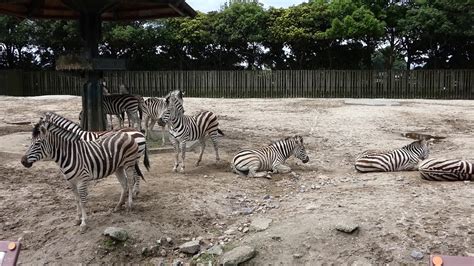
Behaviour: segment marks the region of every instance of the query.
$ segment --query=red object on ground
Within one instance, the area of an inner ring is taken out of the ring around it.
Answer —
[[[17,260],[20,252],[21,246],[22,245],[18,242],[14,241],[0,241],[0,266],[7,266],[16,265]]]
[[[432,266],[473,266],[474,264],[474,257],[469,257],[453,256],[435,255],[431,255],[430,257],[430,261],[429,265]]]

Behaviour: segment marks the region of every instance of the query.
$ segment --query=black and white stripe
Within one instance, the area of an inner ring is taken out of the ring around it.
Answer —
[[[176,151],[175,164],[172,170],[177,171],[179,164],[179,158],[178,160],[180,149],[182,154],[182,160],[181,171],[184,172],[185,166],[184,159],[185,161],[186,142],[197,140],[201,143],[201,151],[195,166],[200,164],[206,145],[205,143],[207,136],[210,136],[215,150],[216,157],[216,161],[220,161],[218,150],[218,135],[225,135],[218,127],[219,124],[216,115],[209,111],[204,111],[192,116],[184,115],[184,109],[182,103],[182,93],[178,91],[177,93],[172,93],[167,96],[166,99],[167,110],[162,115],[159,120],[159,125],[163,125],[167,123],[169,128],[170,140]]]
[[[356,160],[355,165],[355,169],[360,172],[381,172],[402,171],[417,170],[418,164],[421,161],[428,158],[429,154],[429,148],[428,141],[424,139],[413,142],[399,149],[388,151],[380,151],[380,152],[371,150],[363,152]]]
[[[165,100],[160,98],[155,97],[151,97],[145,100],[142,108],[143,110],[143,114],[146,116],[145,121],[146,135],[148,136],[150,131],[152,131],[155,124],[162,115],[167,109],[167,106]],[[162,130],[162,143],[165,143],[165,128],[166,124],[161,126]]]
[[[267,176],[267,171],[271,171],[274,173],[286,173],[291,171],[290,167],[284,165],[285,161],[292,155],[299,159],[304,163],[308,163],[309,159],[303,143],[303,138],[300,136],[295,136],[293,137],[289,137],[275,142],[266,147],[259,149],[249,149],[238,152],[234,157],[231,163],[231,167],[234,172],[240,175],[251,177],[262,177]]]
[[[55,124],[56,126],[64,128],[75,133],[79,135],[81,139],[88,141],[92,141],[96,140],[105,134],[109,133],[110,131],[97,132],[85,131],[76,123],[68,119],[54,113],[49,113],[49,122]],[[134,139],[138,146],[138,152],[140,157],[144,156],[144,164],[147,170],[150,170],[150,165],[148,155],[145,135],[141,132],[136,130],[133,128],[123,128],[115,131],[116,132],[124,132],[130,135]],[[141,171],[137,161],[137,163],[132,170],[134,179],[133,194],[135,196],[137,196],[139,192],[140,176],[142,176]]]
[[[117,210],[125,201],[125,197],[128,187],[128,207],[131,208],[132,202],[132,186],[128,186],[133,180],[128,180],[126,169],[135,165],[139,159],[138,146],[134,139],[128,134],[124,132],[109,132],[103,135],[99,139],[92,141],[86,141],[81,139],[81,135],[71,130],[56,125],[50,121],[51,113],[46,113],[34,127],[32,135],[32,143],[20,161],[27,168],[31,167],[34,163],[43,159],[52,159],[58,164],[62,173],[71,186],[76,198],[77,208],[77,217],[76,224],[81,224],[81,230],[84,230],[86,226],[86,212],[85,207],[87,195],[87,186],[90,181],[100,179],[115,173],[122,187],[122,191],[120,199],[115,208]]]
[[[459,181],[472,180],[474,172],[473,164],[469,162],[464,160],[448,159],[428,159],[421,162],[418,169],[421,175],[422,179],[433,181]]]
[[[111,94],[109,95],[103,95],[103,109],[105,114],[116,115],[119,119],[120,127],[123,127],[123,120],[120,116],[121,114],[126,113],[129,119],[131,127],[134,127],[136,122],[138,130],[141,130],[141,99],[133,95],[125,94]]]

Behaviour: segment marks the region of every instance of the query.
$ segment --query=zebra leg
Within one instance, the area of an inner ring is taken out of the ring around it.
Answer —
[[[148,131],[152,132],[150,131],[152,131],[154,126],[156,122],[157,121],[153,118],[152,117],[150,122]]]
[[[186,145],[186,141],[182,141],[180,144],[181,153],[182,157],[181,167],[180,172],[183,173],[185,172],[185,159]]]
[[[119,167],[121,168],[118,168],[116,172],[115,171],[116,176],[120,183],[122,187],[122,189],[119,202],[118,203],[115,207],[114,210],[115,212],[119,210],[121,206],[125,203],[125,194],[126,194],[128,189],[127,182],[127,177],[123,167]]]
[[[80,199],[77,187],[75,183],[71,182],[69,182],[70,185],[75,197],[77,208],[77,216],[75,220],[74,221],[74,225],[76,225],[76,226],[81,224],[81,210],[82,210],[80,206]]]
[[[291,172],[291,168],[285,165],[281,164],[276,164],[275,166],[274,164],[272,171],[273,169],[273,173],[287,173]]]
[[[220,160],[218,149],[218,133],[219,132],[215,131],[210,134],[210,135],[214,148],[216,156],[216,162]]]
[[[88,186],[87,180],[83,182],[79,183],[77,187],[77,192],[79,196],[80,200],[79,201],[79,207],[81,211],[81,218],[80,231],[84,233],[87,227],[86,221],[87,217],[85,205],[86,205],[88,192],[87,189],[87,184]]]
[[[133,176],[132,174],[133,180],[133,196],[136,197],[137,197],[139,193],[140,177],[136,170],[135,171],[135,167],[133,167]],[[128,173],[127,174],[128,176]]]
[[[202,159],[202,156],[204,152],[206,144],[206,140],[205,138],[201,138],[200,140],[199,138],[199,141],[201,145],[201,151],[198,159],[196,163],[195,162],[195,166],[199,166],[200,163]]]
[[[177,172],[177,169],[179,165],[179,144],[177,140],[173,137],[170,134],[170,141],[175,150],[175,163],[173,168],[173,172]]]
[[[250,177],[257,178],[267,177],[268,175],[268,173],[266,172],[258,172],[256,171],[257,169],[250,168],[249,171],[248,175],[246,176]]]
[[[161,127],[162,129],[162,145],[166,144],[165,143],[165,129],[166,125]]]

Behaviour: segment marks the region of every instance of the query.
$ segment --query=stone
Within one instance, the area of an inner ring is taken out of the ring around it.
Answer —
[[[313,210],[317,209],[317,206],[313,204],[309,204],[311,205],[306,206],[306,210]]]
[[[205,251],[206,254],[212,255],[219,256],[223,254],[223,250],[220,245],[216,245],[212,247]]]
[[[420,260],[423,259],[424,255],[422,252],[415,250],[413,250],[410,255],[410,256],[416,260]]]
[[[224,253],[222,257],[221,262],[224,266],[231,265],[237,265],[241,263],[245,262],[253,258],[256,254],[256,252],[254,248],[250,246],[240,246],[233,249],[228,252]]]
[[[358,224],[355,223],[350,221],[344,221],[337,224],[336,223],[335,229],[342,232],[351,234],[351,233],[355,232],[359,227]]]
[[[300,253],[297,253],[293,254],[293,257],[298,259],[299,258],[303,257],[304,256]]]
[[[262,198],[265,200],[267,200],[271,198],[271,196],[270,195],[266,195]]]
[[[105,229],[103,235],[108,236],[113,239],[119,241],[125,241],[128,239],[128,235],[127,231],[121,228],[115,227],[109,227]]]
[[[196,240],[194,240],[185,243],[179,246],[179,250],[184,253],[193,255],[200,251],[200,241]]]
[[[257,218],[253,219],[250,226],[256,230],[257,231],[263,231],[267,229],[272,221],[272,219],[266,218]]]
[[[166,237],[166,243],[167,241],[170,245],[172,242],[172,238],[168,237]]]
[[[246,215],[252,214],[254,211],[254,209],[252,208],[243,208],[241,212],[241,214]]]
[[[168,252],[164,249],[163,248],[160,252],[160,254],[162,257],[166,257],[167,253]]]
[[[244,227],[242,231],[243,233],[247,233],[249,230],[249,228],[248,227]]]
[[[233,235],[235,232],[235,230],[231,228],[229,229],[225,231],[224,230],[224,234],[229,235]]]
[[[272,236],[271,238],[276,241],[281,241],[282,240],[280,236]]]

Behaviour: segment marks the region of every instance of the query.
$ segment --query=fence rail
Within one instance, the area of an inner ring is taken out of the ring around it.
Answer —
[[[427,98],[450,99],[474,99],[474,70],[428,70],[388,71],[384,72],[364,70],[279,70],[277,71],[126,71],[104,72],[104,78],[112,92],[118,92],[119,85],[123,83],[131,88],[132,93],[147,96],[161,96],[174,89],[180,89],[185,90],[187,95],[193,97],[262,98],[297,97],[320,98],[335,98],[339,97],[352,98]],[[80,95],[85,80],[77,75],[53,71],[9,71],[0,71],[0,94],[29,96],[51,94],[65,94]]]

